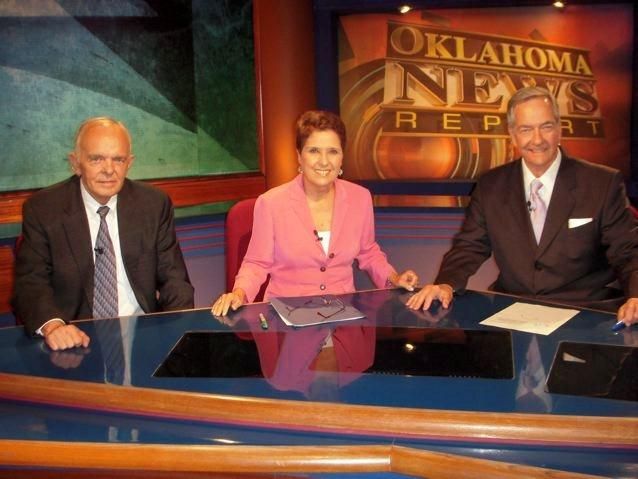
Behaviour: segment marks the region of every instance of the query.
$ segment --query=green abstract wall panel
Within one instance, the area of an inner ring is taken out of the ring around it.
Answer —
[[[252,18],[252,3],[247,0],[207,0],[157,1],[125,0],[104,1],[92,0],[0,1],[0,160],[4,169],[0,179],[0,191],[42,187],[63,179],[71,173],[66,160],[78,123],[91,116],[108,115],[124,121],[131,131],[136,162],[131,171],[131,177],[141,179],[210,175],[258,170]]]

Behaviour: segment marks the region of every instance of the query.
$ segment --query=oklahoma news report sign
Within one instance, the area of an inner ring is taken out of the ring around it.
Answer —
[[[466,32],[425,25],[410,24],[388,21],[386,57],[377,63],[370,62],[367,72],[358,72],[359,78],[349,85],[342,80],[342,110],[351,140],[347,156],[352,161],[349,176],[357,178],[474,178],[481,172],[510,160],[513,156],[509,140],[506,117],[507,102],[513,93],[524,86],[535,85],[548,89],[558,100],[561,116],[562,138],[595,139],[604,138],[605,131],[596,89],[596,78],[586,49],[488,34]]]

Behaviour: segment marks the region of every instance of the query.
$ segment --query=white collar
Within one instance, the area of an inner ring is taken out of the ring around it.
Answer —
[[[100,204],[86,189],[80,177],[80,183],[82,199],[86,209],[96,214],[99,207],[104,206],[108,206],[111,211],[116,211],[117,205],[117,195],[112,196],[109,200],[106,205]]]
[[[544,191],[542,195],[547,201],[551,197],[562,159],[562,154],[560,148],[559,148],[555,159],[546,171],[538,179],[542,182]],[[527,200],[529,198],[530,183],[536,178],[526,165],[524,159],[521,159],[523,175],[523,179]]]

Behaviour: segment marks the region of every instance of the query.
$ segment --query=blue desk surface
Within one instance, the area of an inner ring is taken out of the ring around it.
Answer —
[[[14,374],[100,383],[113,383],[155,389],[295,401],[404,408],[552,415],[638,417],[638,402],[548,393],[543,389],[557,346],[562,341],[623,345],[638,345],[638,327],[615,334],[610,330],[616,319],[610,314],[584,310],[548,336],[511,331],[513,378],[494,379],[372,372],[371,366],[385,338],[405,338],[405,343],[418,344],[425,337],[448,336],[468,330],[501,330],[480,325],[481,321],[518,300],[514,297],[471,291],[456,298],[450,308],[417,313],[406,309],[403,304],[409,293],[393,290],[377,290],[341,296],[342,301],[353,305],[366,315],[366,319],[294,330],[284,325],[268,303],[247,305],[223,320],[214,319],[207,309],[117,319],[124,338],[125,372],[113,380],[105,364],[115,333],[101,333],[93,320],[75,323],[91,337],[90,348],[61,352],[49,351],[40,339],[27,337],[21,327],[0,329],[0,372]],[[625,446],[614,448],[547,447],[540,444],[497,444],[402,437],[377,437],[373,434],[334,434],[282,428],[203,423],[175,418],[147,417],[22,402],[17,391],[0,402],[0,439],[80,441],[135,441],[165,444],[384,444],[389,442],[420,448],[580,472],[629,477],[638,472],[635,446],[638,442],[638,429]],[[224,377],[154,377],[154,373],[186,332],[210,332],[212,338],[235,336],[238,342],[254,344],[251,359],[243,348],[234,355],[232,349],[215,350],[212,340],[210,354],[213,372],[221,362]],[[317,367],[316,357],[329,330],[336,353],[336,368]],[[260,328],[259,312],[268,318],[269,330]],[[253,364],[257,356],[257,370],[242,368],[244,362]]]

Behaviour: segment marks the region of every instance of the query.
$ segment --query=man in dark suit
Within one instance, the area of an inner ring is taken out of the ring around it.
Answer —
[[[34,194],[23,206],[23,238],[17,257],[14,308],[29,333],[42,335],[50,349],[60,350],[89,344],[90,338],[70,321],[94,317],[94,259],[104,251],[96,242],[102,223],[97,208],[108,206],[105,219],[110,236],[116,274],[117,292],[114,299],[114,311],[120,316],[193,308],[193,291],[175,233],[171,201],[166,194],[148,185],[126,179],[126,175],[134,160],[129,132],[122,123],[111,118],[101,117],[87,120],[78,128],[74,151],[68,156],[75,176]]]
[[[447,309],[455,292],[464,289],[468,279],[492,253],[501,273],[492,287],[496,291],[540,299],[617,312],[618,319],[628,324],[638,322],[638,227],[630,211],[621,174],[615,170],[568,157],[559,147],[561,132],[558,104],[545,88],[527,87],[515,93],[509,101],[507,114],[508,126],[513,145],[520,151],[522,158],[489,171],[480,178],[473,193],[464,224],[454,240],[452,248],[444,257],[436,279],[408,300],[407,307],[428,309],[433,300],[439,300]]]

